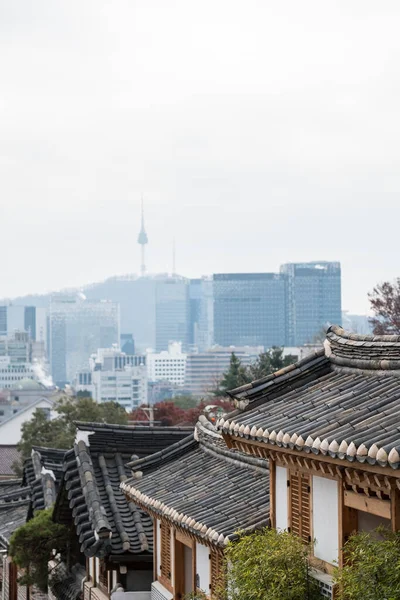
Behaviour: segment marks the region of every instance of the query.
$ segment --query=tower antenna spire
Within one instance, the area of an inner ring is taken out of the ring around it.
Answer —
[[[146,272],[145,255],[145,247],[148,243],[148,238],[145,230],[144,219],[144,207],[143,196],[142,194],[141,203],[141,227],[138,238],[138,242],[141,247],[141,266],[140,268],[141,276],[144,276]]]

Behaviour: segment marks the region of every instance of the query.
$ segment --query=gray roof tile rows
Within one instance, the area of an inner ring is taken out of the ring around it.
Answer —
[[[267,461],[250,457],[227,449],[222,438],[204,417],[200,417],[196,430],[196,440],[192,435],[178,443],[166,453],[129,464],[136,474],[120,486],[135,501],[154,514],[169,520],[208,543],[223,546],[228,540],[236,538],[235,531],[246,529],[250,530],[267,524],[269,519],[269,482]]]
[[[31,487],[31,504],[28,516],[31,517],[35,511],[51,507],[55,503],[59,484],[61,480],[63,472],[63,461],[66,450],[41,447],[33,447],[30,458],[24,461],[23,484]]]
[[[88,556],[103,556],[110,554],[119,555],[125,553],[139,554],[152,552],[153,530],[151,518],[132,502],[128,503],[119,486],[132,474],[126,464],[133,458],[142,458],[153,452],[160,451],[175,441],[184,438],[192,428],[174,428],[141,426],[135,427],[85,423],[77,423],[78,435],[74,449],[65,454],[62,486],[55,506],[55,519],[60,522],[74,522],[81,546],[81,551]]]
[[[328,330],[324,350],[261,380],[234,390],[229,393],[235,400],[238,410],[219,420],[217,428],[228,434],[293,449],[308,453],[321,454],[349,461],[366,462],[396,469],[400,468],[400,336],[361,336],[346,333],[340,327],[332,327]]]
[[[12,534],[17,528],[25,523],[27,518],[27,513],[29,502],[30,487],[21,487],[21,480],[0,481],[0,547],[6,549]]]

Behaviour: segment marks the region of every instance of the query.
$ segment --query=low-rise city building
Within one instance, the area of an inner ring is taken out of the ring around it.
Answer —
[[[216,388],[224,372],[228,371],[232,353],[233,353],[239,358],[243,365],[248,365],[255,361],[256,359],[264,350],[263,346],[253,347],[246,346],[242,347],[227,347],[215,346],[204,352],[194,352],[187,355],[185,386],[185,391],[197,397],[201,397],[211,395]]]
[[[147,369],[149,381],[167,381],[176,386],[184,386],[185,381],[187,354],[182,352],[182,346],[181,342],[171,342],[168,347],[168,351],[155,352],[149,351],[147,354]]]
[[[146,355],[128,355],[121,351],[119,347],[114,346],[110,348],[100,348],[89,360],[89,365],[88,369],[78,372],[74,385],[76,391],[88,391],[97,402],[117,402],[129,412],[141,405],[147,403],[147,380]]]

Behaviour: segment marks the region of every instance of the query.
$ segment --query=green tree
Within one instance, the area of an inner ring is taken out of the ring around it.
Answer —
[[[41,409],[36,410],[31,420],[23,424],[21,428],[21,439],[18,445],[18,449],[23,459],[29,457],[33,446],[38,446],[70,449],[73,445],[76,430],[75,421],[90,422],[100,422],[116,424],[128,424],[128,416],[124,408],[115,402],[98,403],[91,398],[84,397],[80,398],[63,398],[56,407],[58,416],[50,421]]]
[[[369,321],[373,328],[373,334],[378,335],[393,334],[400,335],[400,278],[397,278],[393,283],[389,282],[384,282],[374,287],[372,292],[368,294],[369,301],[374,315]]]
[[[346,558],[345,566],[335,569],[335,580],[338,585],[337,600],[398,600],[400,596],[400,533],[393,533],[381,527],[374,532],[359,532],[352,535],[345,544],[344,551]]]
[[[229,369],[224,373],[214,393],[217,396],[221,396],[227,391],[231,390],[250,382],[251,381],[251,377],[246,367],[241,362],[239,358],[232,352],[230,359]]]
[[[37,512],[33,518],[25,524],[17,529],[11,536],[9,553],[13,560],[19,567],[25,571],[24,575],[18,580],[25,585],[37,585],[41,591],[47,592],[49,570],[48,569],[48,564],[52,556],[52,550],[55,549],[62,554],[67,553],[69,538],[69,531],[67,527],[53,522],[52,517],[52,508]]]
[[[259,355],[257,359],[253,364],[249,366],[248,370],[251,380],[257,380],[269,375],[293,363],[296,358],[290,355],[283,357],[283,348],[273,347],[273,348]]]
[[[308,557],[309,550],[298,537],[285,531],[279,532],[273,529],[266,528],[249,535],[244,535],[237,541],[229,543],[225,552],[227,567],[227,580],[224,587],[225,589],[220,596],[235,600],[312,600],[322,598],[318,589],[317,583],[309,576]]]

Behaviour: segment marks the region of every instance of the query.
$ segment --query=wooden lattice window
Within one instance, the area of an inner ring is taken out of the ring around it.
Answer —
[[[163,577],[170,581],[171,579],[171,531],[169,526],[167,523],[163,523],[160,525],[161,533],[161,562],[160,569],[162,577]]]
[[[289,471],[289,477],[288,481],[289,491],[289,522],[290,524],[289,531],[299,536],[303,541],[307,543],[311,542],[311,476],[307,474],[294,472]]]
[[[213,548],[210,555],[211,567],[211,578],[210,589],[212,598],[216,598],[218,594],[218,590],[220,589],[222,583],[223,573],[223,554],[219,551]]]

